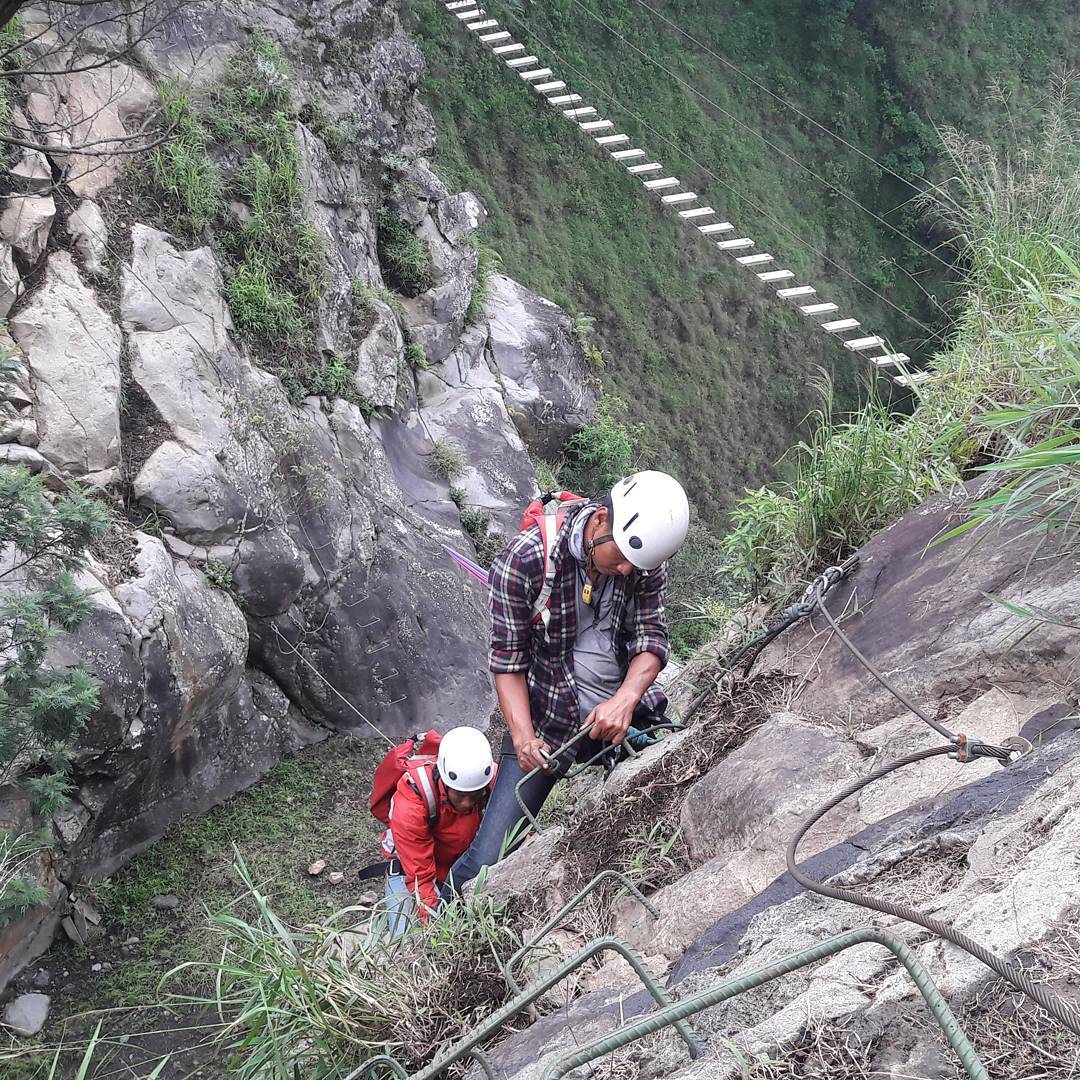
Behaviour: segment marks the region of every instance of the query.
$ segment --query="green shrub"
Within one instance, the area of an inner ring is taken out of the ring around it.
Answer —
[[[491,290],[491,277],[501,270],[502,263],[499,254],[491,248],[480,246],[476,247],[478,259],[477,263],[476,280],[465,315],[466,322],[472,324],[479,322],[483,319],[485,308],[490,298]]]
[[[467,460],[463,448],[446,440],[436,440],[428,456],[428,466],[433,475],[440,479],[451,482],[463,476],[468,470]]]
[[[416,370],[427,370],[429,366],[428,358],[424,347],[418,343],[412,342],[405,345],[404,352],[404,358],[409,366]]]
[[[352,325],[353,331],[357,336],[362,338],[370,331],[376,319],[376,294],[369,284],[361,277],[357,276],[352,279],[351,285],[352,307]]]
[[[303,333],[305,325],[297,298],[287,291],[278,291],[277,283],[264,257],[253,251],[248,251],[242,263],[230,276],[226,284],[226,294],[236,326],[242,334],[259,339],[262,344],[270,345],[284,337],[290,338]]]
[[[461,508],[460,519],[462,529],[472,542],[480,565],[489,568],[495,558],[506,544],[506,538],[500,531],[491,532],[492,520],[490,514],[478,508]]]
[[[380,263],[389,283],[406,297],[414,297],[430,289],[433,283],[433,274],[429,252],[426,245],[396,212],[385,206],[379,210],[377,217],[377,247]]]
[[[605,397],[598,406],[595,422],[581,427],[566,444],[565,462],[560,464],[560,472],[568,488],[589,496],[606,494],[617,480],[631,472],[632,448],[629,429],[614,415],[626,409],[620,399]]]
[[[600,370],[604,370],[606,363],[603,353],[596,343],[595,338],[596,321],[592,316],[585,313],[579,313],[573,317],[571,325],[573,334],[588,362],[594,367]]]

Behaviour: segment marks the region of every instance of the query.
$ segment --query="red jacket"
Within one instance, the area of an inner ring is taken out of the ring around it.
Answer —
[[[453,864],[467,849],[478,831],[482,815],[481,809],[475,809],[466,814],[459,813],[449,804],[442,780],[437,780],[436,791],[438,815],[435,821],[429,822],[427,804],[422,793],[412,785],[409,769],[399,780],[391,803],[390,826],[382,837],[382,849],[385,855],[398,861],[410,892],[422,901],[418,907],[421,922],[426,923],[430,909],[437,905],[438,887],[446,878]]]

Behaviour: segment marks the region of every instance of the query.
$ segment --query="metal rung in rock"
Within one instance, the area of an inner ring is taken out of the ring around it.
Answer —
[[[596,138],[595,142],[600,146],[616,145],[631,141],[629,135],[623,134],[614,134],[616,135],[603,136]]]
[[[481,35],[479,38],[480,41],[487,44],[498,41],[504,41],[513,36],[510,31],[503,30],[488,34]]]
[[[528,56],[514,58],[506,61],[508,67],[515,68],[527,67],[538,62],[537,56]]]
[[[739,257],[735,260],[740,264],[746,266],[755,266],[765,264],[772,262],[774,257],[770,254],[764,253],[753,254],[753,255]]]
[[[879,346],[883,346],[885,342],[883,338],[876,336],[869,336],[861,338],[849,340],[844,342],[845,347],[853,351],[861,351]]]
[[[492,54],[498,56],[519,52],[525,52],[525,44],[517,43],[495,47]]]
[[[557,96],[548,99],[549,103],[554,106],[558,106],[571,104],[582,101],[582,96],[579,94],[569,94],[565,95]]]
[[[471,31],[477,31],[491,29],[499,25],[498,20],[491,19],[475,23],[468,24],[467,28]]]
[[[812,295],[816,294],[816,289],[812,286],[799,286],[791,288],[785,288],[777,290],[778,297],[788,299]]]
[[[683,192],[676,194],[663,196],[661,201],[666,205],[670,205],[693,201],[697,199],[698,195],[693,192]]]
[[[600,131],[607,130],[614,127],[614,124],[611,120],[600,120],[583,122],[579,125],[582,131],[590,133],[596,131]]]
[[[757,275],[761,281],[768,283],[792,279],[795,275],[793,271],[781,269],[760,273]]]
[[[647,190],[657,190],[675,187],[679,186],[680,181],[674,177],[663,178],[645,181],[644,185]]]
[[[660,163],[644,163],[626,167],[629,174],[636,175],[653,172],[662,171],[663,167]],[[644,156],[644,151],[641,151],[640,156]]]
[[[901,364],[906,364],[911,360],[909,355],[902,353],[888,353],[878,356],[869,358],[874,365],[881,368]]]
[[[728,222],[719,222],[697,227],[703,235],[709,235],[734,231],[734,226]]]
[[[566,88],[566,82],[559,80],[547,82],[535,86],[534,89],[539,93],[548,93],[557,90],[561,90]]]
[[[912,373],[908,375],[899,375],[893,376],[894,382],[902,386],[914,386],[922,383],[933,377],[932,373],[927,371],[921,371]]]
[[[750,248],[754,246],[754,241],[749,238],[741,238],[717,242],[717,247],[721,250],[741,250]]]
[[[826,314],[830,314],[838,311],[838,305],[834,303],[822,303],[818,304],[801,306],[800,311],[807,316],[818,316]]]
[[[593,107],[580,107],[563,110],[563,115],[570,119],[596,115],[597,110]]]
[[[857,328],[860,324],[858,320],[850,318],[823,323],[821,328],[830,333],[838,333]]]
[[[687,210],[680,211],[679,216],[688,220],[713,215],[716,213],[712,207],[700,207]]]
[[[527,72],[519,72],[518,74],[523,80],[528,81],[551,76],[553,72],[550,68],[540,68],[535,70]]]

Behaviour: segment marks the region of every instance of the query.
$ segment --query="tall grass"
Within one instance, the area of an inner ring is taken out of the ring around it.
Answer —
[[[177,995],[176,1002],[212,1009],[222,1020],[221,1046],[231,1058],[229,1075],[242,1080],[292,1080],[296,1077],[337,1077],[376,1054],[390,1054],[411,1071],[430,1061],[444,1045],[463,1036],[508,997],[501,964],[521,946],[520,938],[510,929],[502,909],[488,896],[478,895],[450,904],[427,927],[416,926],[395,942],[386,942],[377,923],[368,925],[365,912],[349,907],[322,924],[293,928],[279,918],[238,857],[236,869],[245,887],[244,906],[212,917],[212,928],[220,940],[217,962],[181,965],[165,979],[177,979],[193,968],[208,976],[214,991],[203,995]]]
[[[813,435],[790,453],[791,477],[779,484],[747,493],[733,512],[734,529],[724,542],[737,576],[777,600],[788,596],[824,565],[837,561],[930,494],[982,473],[997,484],[971,507],[971,519],[951,535],[996,522],[1025,520],[1036,526],[1073,524],[1080,496],[1080,448],[1075,431],[1080,396],[1080,113],[1076,106],[1078,81],[1064,77],[1054,87],[1035,135],[998,152],[948,129],[940,133],[951,175],[926,196],[923,206],[945,225],[963,266],[954,341],[934,356],[935,378],[923,387],[911,417],[898,414],[874,396],[859,411],[837,421],[828,403],[815,415]]]

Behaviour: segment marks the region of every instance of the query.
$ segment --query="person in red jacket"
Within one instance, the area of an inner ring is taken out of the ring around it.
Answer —
[[[382,851],[392,864],[387,876],[385,901],[390,937],[395,938],[404,933],[414,913],[425,925],[438,902],[439,890],[453,865],[475,838],[496,770],[487,736],[473,727],[457,727],[443,735],[436,761],[410,763],[398,783],[391,803],[390,824],[382,839]]]

